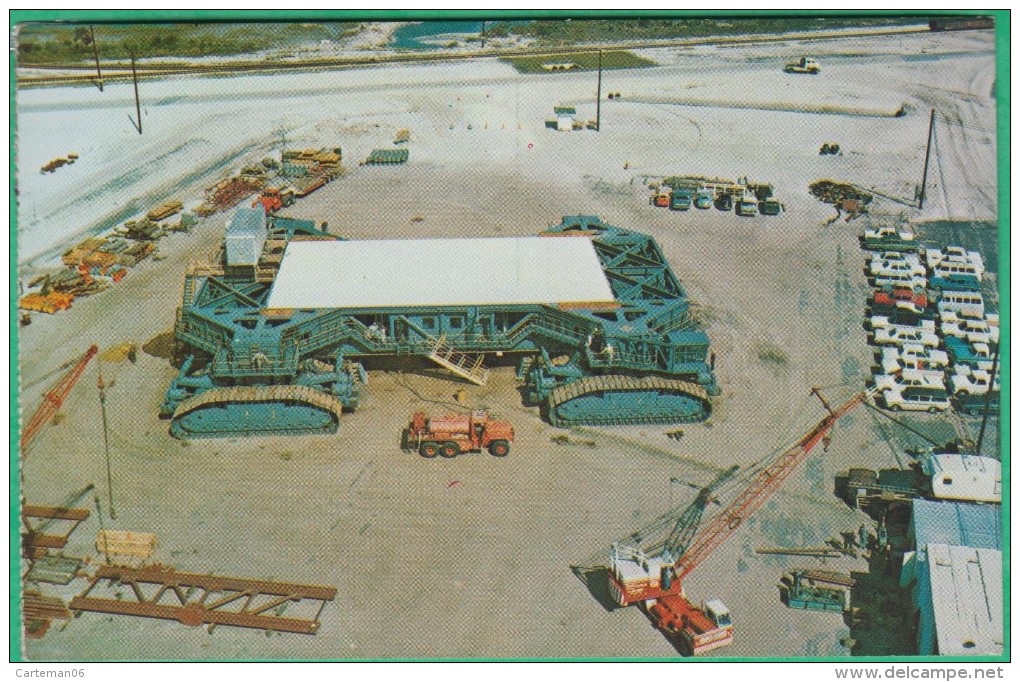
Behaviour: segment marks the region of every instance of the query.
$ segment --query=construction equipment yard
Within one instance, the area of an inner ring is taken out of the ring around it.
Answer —
[[[42,378],[89,350],[135,343],[138,351],[92,361],[23,455],[24,503],[89,509],[60,549],[100,586],[84,599],[88,579],[29,587],[35,610],[60,614],[57,596],[76,613],[23,644],[28,660],[240,659],[673,658],[679,650],[638,608],[617,608],[606,581],[580,579],[576,567],[607,566],[613,541],[696,499],[699,491],[736,465],[745,470],[812,435],[821,443],[754,514],[731,525],[732,534],[683,582],[687,600],[725,602],[733,621],[733,643],[710,657],[851,657],[850,623],[823,610],[785,608],[774,586],[787,572],[868,570],[866,557],[825,550],[827,541],[871,521],[833,493],[835,476],[850,469],[903,467],[906,450],[925,441],[863,408],[829,425],[826,410],[863,390],[877,361],[862,322],[870,295],[859,239],[865,227],[910,222],[919,239],[982,251],[986,302],[998,303],[995,47],[993,31],[967,30],[748,45],[634,49],[657,66],[604,72],[598,115],[594,72],[521,73],[496,58],[315,72],[141,81],[146,123],[141,135],[122,114],[135,106],[130,83],[18,90],[19,282],[53,270],[73,244],[173,199],[192,211],[206,189],[242,167],[291,149],[342,149],[348,171],[276,212],[351,242],[291,241],[304,249],[351,259],[345,273],[369,260],[354,247],[380,240],[432,240],[452,245],[448,263],[435,249],[417,248],[416,278],[456,276],[456,303],[531,305],[531,291],[570,290],[559,303],[595,290],[599,305],[631,308],[632,300],[581,281],[527,282],[517,300],[485,287],[514,280],[514,273],[485,274],[486,241],[568,230],[564,217],[597,216],[606,225],[653,240],[675,278],[709,346],[678,372],[712,407],[665,424],[555,427],[518,378],[521,347],[472,351],[443,336],[428,352],[359,355],[369,380],[356,410],[340,415],[335,433],[182,438],[160,414],[179,369],[182,294],[213,305],[214,295],[185,288],[185,272],[200,272],[208,287],[233,209],[214,213],[159,243],[160,260],[141,261],[124,280],[55,314],[36,314],[18,332],[23,426],[49,386]],[[750,178],[774,186],[782,211],[745,217],[716,207],[669,210],[650,203],[648,177]],[[475,447],[457,457],[419,457],[420,444],[400,448],[411,415],[467,414],[482,409],[512,424],[509,453]],[[295,320],[316,296],[353,309],[409,303],[378,280],[366,300],[286,269],[288,285]],[[897,418],[939,442],[978,439],[982,418],[952,410]],[[832,221],[833,207],[810,194],[810,184],[831,178],[875,195],[864,216]],[[96,536],[109,530],[146,534],[145,566],[107,567]],[[259,613],[226,614],[192,602],[193,591],[226,585],[236,594],[271,596]],[[573,106],[581,120],[600,118],[598,129],[547,129],[543,119],[553,105]],[[178,591],[173,610],[149,619],[120,615],[156,607],[139,581]],[[916,208],[932,108],[939,113],[923,209]],[[602,260],[582,273],[611,276],[612,232],[591,237]],[[251,288],[226,293],[271,318],[253,267]],[[550,249],[543,269],[581,269],[582,252]],[[485,358],[484,382],[458,367],[454,349]],[[816,75],[784,73],[784,66],[809,53],[824,66]],[[39,167],[72,148],[81,154],[74,164],[41,175]],[[989,419],[982,454],[998,457],[998,414]],[[757,547],[820,548],[802,556],[754,552]],[[322,278],[337,264],[307,257]],[[91,483],[95,489],[68,506],[67,496]],[[841,153],[819,155],[819,147],[834,140]],[[299,615],[298,598],[322,604]],[[665,345],[670,329],[655,328]]]

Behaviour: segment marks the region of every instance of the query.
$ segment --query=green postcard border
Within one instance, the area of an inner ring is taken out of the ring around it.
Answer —
[[[992,16],[995,20],[999,249],[1000,325],[1000,369],[1003,388],[1000,415],[1010,415],[1010,262],[1009,258],[1010,194],[1010,10],[810,10],[755,10],[745,11],[723,10],[610,10],[196,10],[9,10],[11,36],[18,24],[34,22],[157,23],[184,21],[250,22],[352,20],[392,21],[413,20],[586,18],[584,19],[737,17],[842,16],[899,16],[925,18],[932,16]],[[10,256],[9,265],[10,395],[9,523],[10,539],[10,662],[22,662],[21,599],[20,553],[19,393],[17,298],[16,121],[16,53],[11,49],[9,83],[10,161]],[[826,658],[740,658],[682,659],[689,663],[735,662],[833,663],[962,663],[1009,662],[1011,649],[1010,606],[1010,494],[1009,419],[999,419],[1003,481],[1002,506],[1004,593],[1004,652],[1002,656],[951,657],[921,656]],[[334,659],[338,662],[498,662],[546,661],[553,662],[659,662],[680,660],[673,658],[641,657],[633,658],[514,658]],[[200,659],[209,662],[302,662],[298,659]],[[169,660],[143,662],[182,662]]]

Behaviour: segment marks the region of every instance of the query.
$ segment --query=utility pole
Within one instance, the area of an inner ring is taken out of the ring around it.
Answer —
[[[601,94],[602,66],[602,50],[600,49],[598,53],[598,67],[597,88],[596,111],[596,132],[601,130],[600,114]]]
[[[983,410],[983,416],[976,447],[976,453],[980,454],[989,414],[989,408],[992,394],[994,387],[999,357],[999,345],[997,342],[993,358],[988,389],[985,395],[985,402]]]
[[[925,158],[921,187],[918,205],[919,210],[923,208],[926,190],[926,183],[929,165],[933,134],[935,119],[935,109],[932,109],[930,119]]]
[[[485,41],[486,37],[485,33],[486,23],[483,19],[482,23],[481,34],[481,49],[485,49]]]
[[[96,78],[96,83],[101,93],[103,90],[103,82],[101,72],[97,46],[94,34],[94,26],[89,26],[90,33],[90,37],[93,49],[97,75]]]
[[[280,128],[281,139],[280,162],[280,172],[282,177],[288,178],[285,161],[286,145],[286,131],[285,126]]]
[[[140,101],[139,97],[137,76],[134,53],[131,53],[131,63],[136,103],[136,119],[137,117],[136,127],[139,133],[142,134],[142,124],[140,110]],[[113,515],[111,509],[111,518]]]
[[[116,519],[116,515],[114,505],[112,481],[111,460],[108,436],[108,425],[106,407],[105,389],[106,385],[103,379],[100,364],[99,375],[97,383],[101,408],[103,432],[105,452],[107,482],[110,519]]]

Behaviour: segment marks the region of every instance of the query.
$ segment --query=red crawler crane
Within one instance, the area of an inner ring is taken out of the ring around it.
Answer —
[[[44,393],[42,402],[23,427],[20,440],[20,449],[23,457],[26,449],[31,442],[57,412],[93,357],[98,353],[98,347],[94,344],[81,357],[76,360],[71,368],[55,385],[52,389]]]
[[[836,422],[867,399],[870,393],[858,393],[838,408],[832,409],[817,388],[811,391],[819,397],[829,414],[796,443],[758,471],[739,495],[722,511],[713,517],[695,533],[690,526],[683,532],[674,531],[671,539],[643,550],[614,543],[610,559],[609,586],[614,598],[622,607],[638,602],[646,603],[652,623],[689,655],[696,655],[730,644],[733,638],[732,621],[727,607],[719,600],[709,600],[699,607],[688,600],[682,586],[683,580],[709,556],[776,492],[816,445],[825,439]],[[731,475],[731,471],[704,489],[695,502],[701,512],[711,499],[712,491]],[[702,514],[689,511],[684,514],[697,526]],[[684,526],[684,516],[677,523]]]

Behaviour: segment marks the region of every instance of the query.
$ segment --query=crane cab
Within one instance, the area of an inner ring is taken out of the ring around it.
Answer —
[[[727,606],[720,599],[712,599],[705,602],[703,606],[703,610],[708,617],[720,628],[732,626],[732,620],[730,612]]]

